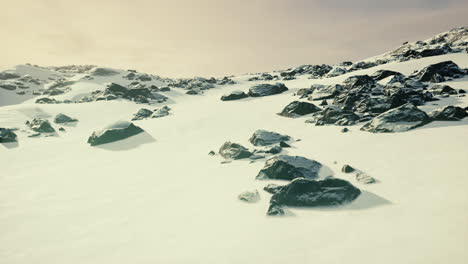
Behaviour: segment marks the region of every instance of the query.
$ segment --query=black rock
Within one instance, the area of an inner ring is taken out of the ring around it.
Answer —
[[[280,83],[275,83],[277,84],[262,84],[256,85],[250,88],[248,94],[249,96],[254,97],[259,97],[272,95],[282,93],[288,90],[288,89],[284,84]]]
[[[0,128],[0,143],[5,143],[16,142],[17,140],[17,136],[11,129],[5,128]]]
[[[54,119],[54,122],[58,124],[63,123],[67,123],[79,121],[77,119],[73,118],[70,117],[64,114],[60,113],[61,114],[57,114]]]
[[[367,75],[356,75],[348,78],[343,82],[343,86],[347,89],[352,89],[366,87],[374,87],[376,84],[374,80],[374,79]]]
[[[291,146],[287,143],[283,141],[281,141],[279,145],[280,147],[285,148],[290,148]]]
[[[345,127],[346,128],[344,128],[340,131],[343,133],[345,133],[349,132],[349,129]]]
[[[128,89],[126,93],[124,95],[125,98],[133,99],[141,97],[148,99],[148,98],[152,99],[153,98],[151,90],[147,88],[131,88],[133,89]]]
[[[35,101],[35,103],[40,104],[53,104],[58,103],[55,99],[46,97],[42,97],[44,98],[40,98]]]
[[[321,111],[321,108],[318,107],[311,103],[300,101],[294,101],[286,106],[279,115],[293,118],[309,114],[316,112]]]
[[[34,131],[41,133],[51,133],[55,132],[55,130],[51,125],[48,120],[43,119],[39,118],[35,118],[31,121],[26,122],[27,125]]]
[[[355,124],[359,120],[359,116],[354,113],[355,112],[343,110],[337,107],[329,106],[320,112],[314,113],[313,118],[306,121],[308,123],[314,123],[317,125],[324,125],[331,124],[345,126]]]
[[[386,78],[390,76],[397,76],[404,77],[404,75],[398,72],[387,70],[380,70],[376,72],[371,76],[374,80],[378,81]]]
[[[322,164],[314,160],[312,160],[299,156],[278,155],[271,158],[266,161],[264,168],[260,171],[256,177],[256,179],[261,179],[292,180],[297,178],[318,179],[320,170],[322,168]]]
[[[432,82],[436,83],[445,81],[445,78],[459,78],[465,76],[465,71],[459,68],[458,65],[451,61],[447,61],[433,64],[420,70],[415,76],[419,81],[424,82]]]
[[[186,92],[186,94],[191,95],[197,95],[201,93],[201,91],[193,89],[194,90],[190,90]]]
[[[266,151],[266,153],[275,154],[277,154],[281,152],[282,150],[283,149],[279,146],[275,146]]]
[[[410,103],[404,105],[390,110],[379,115],[369,122],[362,127],[361,130],[376,133],[385,133],[402,132],[406,131],[422,126],[431,122],[431,118],[423,111],[419,110],[417,107]]]
[[[281,142],[290,140],[290,138],[288,135],[284,135],[274,132],[263,130],[256,130],[249,140],[254,146],[265,146],[275,144],[277,144]]]
[[[225,143],[224,143],[220,149],[219,154],[223,157],[227,159],[232,159],[236,160],[241,159],[248,158],[253,155],[252,154],[248,149],[239,144],[230,142],[229,141]]]
[[[123,96],[124,95],[128,92],[128,89],[127,88],[115,83],[110,83],[105,90],[105,94],[110,94],[119,95]]]
[[[223,101],[227,101],[236,100],[242,99],[248,97],[248,96],[245,92],[241,91],[234,91],[230,93],[222,96],[220,99]]]
[[[132,121],[137,120],[142,120],[149,117],[153,114],[153,111],[150,110],[145,108],[140,108],[142,109],[139,109],[137,113],[136,113],[132,119]]]
[[[465,90],[461,89],[459,89],[458,93],[460,94],[464,94],[467,92]]]
[[[320,104],[320,106],[327,106],[328,104],[329,103],[325,100],[323,100]]]
[[[442,121],[458,121],[466,117],[467,115],[467,111],[461,107],[453,106],[449,105],[451,106],[447,106],[434,110],[429,113],[429,117],[433,120]]]
[[[457,90],[447,85],[434,85],[433,87],[428,90],[433,94],[437,95],[446,94],[457,94]]]
[[[208,155],[213,156],[216,154],[215,151],[210,151],[208,154]]]
[[[278,206],[310,207],[327,206],[336,206],[346,204],[356,199],[361,193],[361,191],[345,180],[334,178],[329,178],[324,180],[318,181],[301,178],[294,180],[287,185],[283,187],[271,197],[270,204]]]
[[[273,194],[277,193],[283,186],[282,185],[272,184],[267,184],[263,189],[267,192]]]
[[[350,173],[354,171],[355,171],[355,169],[349,165],[345,164],[342,168],[342,169],[341,171],[345,173]]]
[[[61,127],[60,126],[59,131],[65,132],[65,128]]]
[[[93,132],[91,136],[89,137],[87,142],[92,146],[94,146],[113,142],[125,139],[138,134],[144,132],[144,130],[130,122],[124,121],[119,121],[112,124],[99,131]]]

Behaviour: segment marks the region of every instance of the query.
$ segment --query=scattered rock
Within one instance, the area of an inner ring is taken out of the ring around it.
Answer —
[[[431,122],[430,117],[423,111],[422,111],[412,104],[409,103],[390,110],[377,116],[371,121],[364,125],[360,130],[376,133],[385,133],[402,132],[406,131],[422,126]]]
[[[260,201],[260,195],[258,191],[256,190],[254,191],[248,191],[241,193],[238,197],[239,200],[244,201],[250,203],[255,203],[259,201]]]
[[[344,128],[340,131],[343,133],[345,133],[349,132],[349,129],[345,127],[346,128]]]
[[[166,106],[163,107],[157,110],[153,113],[151,117],[154,118],[158,118],[163,117],[169,115],[170,108]]]
[[[236,90],[230,93],[222,96],[221,99],[223,101],[229,101],[242,99],[248,97],[248,96],[245,92]]]
[[[59,103],[54,99],[46,97],[42,97],[44,98],[40,98],[35,101],[35,103],[40,104],[52,104]]]
[[[256,177],[256,179],[261,179],[292,180],[296,178],[300,178],[315,179],[319,178],[319,174],[322,164],[314,160],[312,160],[299,156],[278,155],[271,158],[266,161],[264,168],[260,171]]]
[[[213,156],[216,154],[215,151],[213,151],[213,150],[209,152],[208,155]]]
[[[446,61],[435,64],[429,66],[424,68],[415,75],[418,80],[422,82],[431,82],[435,83],[442,82],[446,80],[446,78],[459,78],[465,75],[464,71],[458,67],[458,65],[451,61]]]
[[[58,124],[65,123],[69,123],[78,121],[77,119],[73,118],[70,117],[64,114],[60,113],[56,115],[54,119],[54,122]]]
[[[4,80],[15,79],[22,77],[21,76],[14,73],[6,72],[0,72],[0,80]]]
[[[26,123],[33,131],[41,133],[54,133],[55,131],[55,130],[51,125],[48,120],[43,119],[39,118],[35,118],[31,121],[27,121]]]
[[[260,97],[272,95],[282,93],[288,90],[288,89],[284,84],[280,83],[275,83],[277,84],[262,84],[256,85],[250,88],[248,94],[249,96],[254,97]]]
[[[132,119],[132,121],[138,120],[142,120],[149,117],[153,114],[153,111],[150,110],[145,108],[140,108],[142,109],[139,109],[137,113],[136,113]]]
[[[99,131],[95,131],[88,139],[88,143],[92,146],[94,146],[113,142],[125,139],[138,134],[144,132],[144,130],[130,122],[126,121],[119,121],[110,125]]]
[[[341,85],[337,84],[333,84],[335,85],[331,85],[319,87],[315,89],[309,98],[309,100],[322,100],[331,99],[335,97],[344,91],[345,88]]]
[[[271,203],[268,209],[267,214],[269,216],[281,216],[285,215],[285,212],[281,206],[277,204]]]
[[[285,148],[290,148],[291,146],[287,143],[283,141],[281,141],[279,145],[280,147]]]
[[[461,107],[453,106],[449,105],[451,106],[447,106],[434,110],[429,113],[429,117],[433,120],[442,121],[458,121],[466,117],[467,115],[467,111]]]
[[[265,146],[274,144],[278,144],[278,143],[290,140],[290,138],[288,135],[284,135],[274,132],[263,130],[256,130],[249,140],[254,146]]]
[[[65,132],[65,128],[61,127],[60,126],[59,131],[64,132]]]
[[[327,100],[323,100],[320,104],[320,106],[327,106],[328,104]]]
[[[321,111],[321,108],[318,107],[311,103],[299,101],[294,101],[286,106],[279,115],[293,118],[309,114],[316,112]]]
[[[393,71],[389,70],[378,70],[372,75],[371,76],[373,79],[377,81],[382,80],[390,76],[397,76],[404,77],[404,75],[398,72]]]
[[[358,172],[356,175],[356,180],[361,183],[366,184],[371,184],[376,182],[376,180],[370,176],[362,172]]]
[[[118,75],[119,73],[118,71],[108,68],[96,67],[90,71],[90,74],[94,76],[111,76]]]
[[[274,155],[280,153],[282,150],[283,149],[279,146],[275,146],[266,151],[266,153],[269,153]]]
[[[0,128],[0,143],[5,143],[16,142],[17,140],[17,136],[11,129],[5,128]]]
[[[321,111],[313,114],[312,118],[306,121],[306,123],[314,123],[317,125],[326,125],[331,124],[343,126],[353,125],[359,120],[359,116],[355,114],[355,113],[351,111],[343,110],[341,108],[334,106],[329,106]]]
[[[429,93],[430,92],[436,95],[447,94],[457,94],[457,91],[453,88],[447,85],[436,85],[429,89]]]
[[[350,173],[354,171],[355,171],[355,169],[349,165],[348,166],[347,164],[343,166],[341,171],[345,173]]]
[[[239,144],[228,141],[228,142],[224,143],[221,148],[220,147],[219,153],[223,158],[228,159],[232,159],[236,160],[241,159],[248,158],[253,155],[252,154],[248,149]]]

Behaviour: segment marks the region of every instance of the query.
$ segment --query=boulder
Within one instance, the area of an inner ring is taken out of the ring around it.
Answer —
[[[433,120],[442,121],[458,121],[466,117],[468,112],[464,109],[460,107],[454,106],[448,105],[450,106],[445,106],[441,108],[434,110],[433,111],[429,113],[429,117]]]
[[[294,101],[286,106],[279,114],[280,115],[285,117],[289,117],[293,118],[309,114],[316,112],[321,111],[321,108],[318,107],[311,103],[300,101]]]
[[[153,114],[153,111],[150,110],[145,108],[140,108],[142,109],[139,109],[137,113],[136,113],[132,119],[132,121],[138,120],[142,120],[149,117]]]
[[[15,79],[22,77],[21,76],[15,73],[5,72],[0,72],[0,80],[4,80]]]
[[[306,123],[314,123],[317,125],[324,125],[331,124],[343,126],[352,125],[356,123],[359,119],[359,116],[354,113],[355,112],[343,110],[337,107],[333,106],[329,106],[323,110],[314,114],[312,119],[306,120]]]
[[[350,173],[355,171],[355,169],[349,165],[345,164],[342,168],[342,169],[341,171],[345,173]]]
[[[151,116],[153,118],[158,118],[163,117],[169,115],[170,108],[166,106],[165,106],[161,108],[156,110]]]
[[[287,180],[292,180],[296,178],[300,178],[315,179],[319,178],[319,174],[322,164],[314,160],[311,160],[304,157],[298,156],[279,155],[271,158],[266,161],[263,170],[262,168],[256,177],[256,179],[266,180],[264,179]]]
[[[254,191],[246,191],[240,194],[238,197],[239,200],[249,203],[255,203],[259,201],[260,201],[260,195],[258,191],[256,190]]]
[[[284,135],[274,132],[263,130],[256,130],[249,140],[254,146],[265,146],[275,144],[277,144],[283,141],[287,141],[291,139],[288,135]]]
[[[256,85],[250,88],[248,92],[248,95],[252,97],[260,97],[272,95],[282,93],[288,90],[288,89],[284,84],[280,83],[275,83],[277,84],[262,84]]]
[[[404,77],[404,75],[398,72],[393,71],[389,70],[378,70],[372,75],[370,76],[376,81],[378,81],[386,78],[390,76],[395,76]]]
[[[127,88],[115,83],[111,83],[106,87],[105,92],[105,94],[113,94],[118,96],[118,95],[122,96],[126,94],[128,91],[128,89]]]
[[[331,99],[335,97],[344,91],[344,87],[342,85],[336,84],[335,85],[331,85],[320,87],[314,90],[311,96],[309,96],[309,100],[320,100]]]
[[[232,159],[236,160],[241,159],[248,158],[253,155],[252,154],[248,149],[239,144],[228,141],[228,142],[224,143],[221,148],[220,147],[219,153],[223,158],[228,159]]]
[[[92,146],[94,146],[113,142],[125,139],[138,134],[144,132],[144,130],[130,122],[126,121],[119,121],[110,125],[99,131],[94,131],[90,137],[89,137],[87,142]]]
[[[33,120],[29,121],[26,122],[26,123],[33,131],[41,133],[54,133],[55,131],[55,130],[51,125],[49,121],[44,119],[38,118],[34,118]]]
[[[110,68],[96,67],[97,68],[93,68],[90,72],[91,75],[96,76],[111,76],[118,75],[119,73],[119,72],[115,70]]]
[[[356,75],[348,78],[343,82],[343,86],[347,89],[352,89],[366,87],[374,87],[376,84],[374,80],[374,79],[367,75]]]
[[[363,126],[360,130],[376,133],[385,133],[402,132],[406,131],[422,126],[431,122],[430,117],[423,111],[419,109],[411,103],[409,103],[390,110],[379,115]]]
[[[5,128],[0,128],[0,143],[5,143],[16,142],[17,140],[17,136],[11,129]]]
[[[428,66],[419,71],[415,76],[419,81],[424,82],[431,82],[436,83],[445,81],[447,77],[452,78],[459,78],[465,76],[465,71],[459,68],[458,65],[451,61],[445,61],[439,63]]]
[[[310,207],[329,206],[336,206],[349,203],[356,199],[361,193],[361,191],[346,180],[331,178],[319,181],[301,178],[299,178],[294,180],[287,185],[283,187],[271,197],[270,204],[278,206]]]
[[[284,185],[271,184],[267,184],[263,189],[267,192],[273,194],[277,193],[283,186]]]
[[[283,210],[282,206],[277,204],[271,203],[268,209],[267,214],[269,216],[280,216],[285,215],[285,211]]]
[[[447,94],[457,94],[457,90],[447,85],[434,85],[433,87],[429,89],[429,92],[436,95]]]
[[[238,91],[234,91],[222,96],[220,99],[223,101],[229,101],[242,99],[248,97],[248,96],[245,92],[237,90]]]
[[[54,119],[54,122],[58,124],[65,123],[75,122],[79,120],[72,118],[64,114],[60,113],[56,115]]]
[[[7,90],[15,90],[17,88],[16,85],[10,84],[4,83],[6,84],[0,84],[0,88]]]

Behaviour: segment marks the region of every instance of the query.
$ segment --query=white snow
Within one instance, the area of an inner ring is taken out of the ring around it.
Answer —
[[[432,57],[401,63],[393,63],[328,79],[310,80],[304,77],[285,83],[291,90],[279,95],[226,102],[219,101],[221,95],[234,90],[246,90],[255,83],[245,81],[249,76],[234,78],[239,84],[209,90],[202,96],[182,96],[178,89],[165,94],[172,100],[170,116],[133,122],[147,132],[119,142],[90,148],[86,141],[93,131],[117,120],[129,120],[138,109],[147,106],[124,101],[102,101],[89,103],[37,105],[32,101],[0,107],[0,126],[26,129],[24,122],[35,117],[50,118],[61,112],[80,120],[73,126],[64,126],[67,131],[56,137],[28,138],[26,133],[17,130],[20,144],[0,144],[1,175],[0,181],[0,263],[17,264],[45,263],[50,264],[101,263],[279,263],[435,263],[467,263],[468,197],[466,189],[468,185],[468,117],[459,122],[436,122],[405,133],[374,134],[358,130],[361,125],[350,127],[350,132],[342,134],[337,126],[315,126],[304,123],[306,117],[291,119],[276,115],[288,103],[297,99],[293,93],[314,83],[328,84],[337,83],[352,75],[372,73],[380,69],[395,70],[407,74],[438,61],[452,60],[461,67],[468,67],[468,55],[464,53]],[[254,180],[265,161],[234,161],[224,165],[220,156],[208,156],[210,150],[217,151],[226,140],[252,147],[248,140],[256,129],[269,130],[301,139],[283,153],[315,159],[330,168],[336,177],[347,179],[364,192],[357,200],[346,206],[334,208],[289,209],[295,215],[284,217],[266,217],[270,195],[261,189],[271,181]],[[364,185],[356,182],[354,175],[340,173],[343,164],[349,164],[375,178],[378,184]],[[451,97],[420,108],[427,111],[448,103],[468,107],[468,97]],[[251,204],[241,202],[237,198],[244,190],[260,190],[261,201]],[[85,87],[84,83],[76,83],[70,96],[74,97],[94,91],[103,80]],[[449,82],[453,88],[468,88],[468,78]]]

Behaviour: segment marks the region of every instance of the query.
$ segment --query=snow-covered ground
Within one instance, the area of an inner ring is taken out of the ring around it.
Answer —
[[[0,181],[0,264],[62,263],[214,263],[421,263],[466,263],[468,256],[467,246],[468,228],[468,176],[468,118],[457,122],[436,122],[405,133],[375,134],[358,130],[362,124],[350,127],[350,133],[341,133],[339,126],[315,126],[304,122],[307,117],[291,119],[276,115],[287,105],[298,98],[291,96],[300,88],[306,88],[315,83],[339,83],[351,75],[371,74],[380,69],[395,70],[407,75],[428,65],[451,59],[461,67],[468,68],[468,54],[458,53],[378,66],[329,79],[311,80],[304,76],[285,83],[291,90],[279,95],[226,102],[218,100],[222,94],[235,90],[246,90],[255,83],[246,81],[248,75],[233,78],[238,84],[209,90],[199,96],[187,96],[178,88],[164,94],[170,98],[171,115],[163,118],[134,121],[146,132],[115,143],[92,147],[85,143],[92,132],[118,120],[128,120],[143,106],[129,101],[103,101],[75,104],[34,104],[34,100],[0,107],[0,122],[2,127],[26,128],[24,122],[35,117],[51,118],[60,112],[76,118],[80,121],[55,137],[28,138],[26,133],[18,132],[19,143],[0,145],[1,174]],[[287,134],[298,140],[285,153],[315,159],[329,167],[336,177],[346,179],[362,190],[362,195],[349,205],[333,208],[291,209],[292,217],[266,217],[270,195],[261,189],[270,181],[259,181],[254,178],[265,162],[234,161],[223,165],[221,156],[208,156],[210,150],[216,151],[227,140],[250,146],[248,139],[257,128]],[[342,164],[351,164],[377,179],[378,183],[371,185],[360,184],[351,176],[341,173]],[[447,104],[468,107],[468,97],[450,97],[421,107],[425,112]],[[236,196],[245,190],[260,190],[261,201],[252,205],[239,201]],[[468,89],[468,78],[450,81],[451,87]],[[76,96],[96,89],[81,83],[71,95]]]

